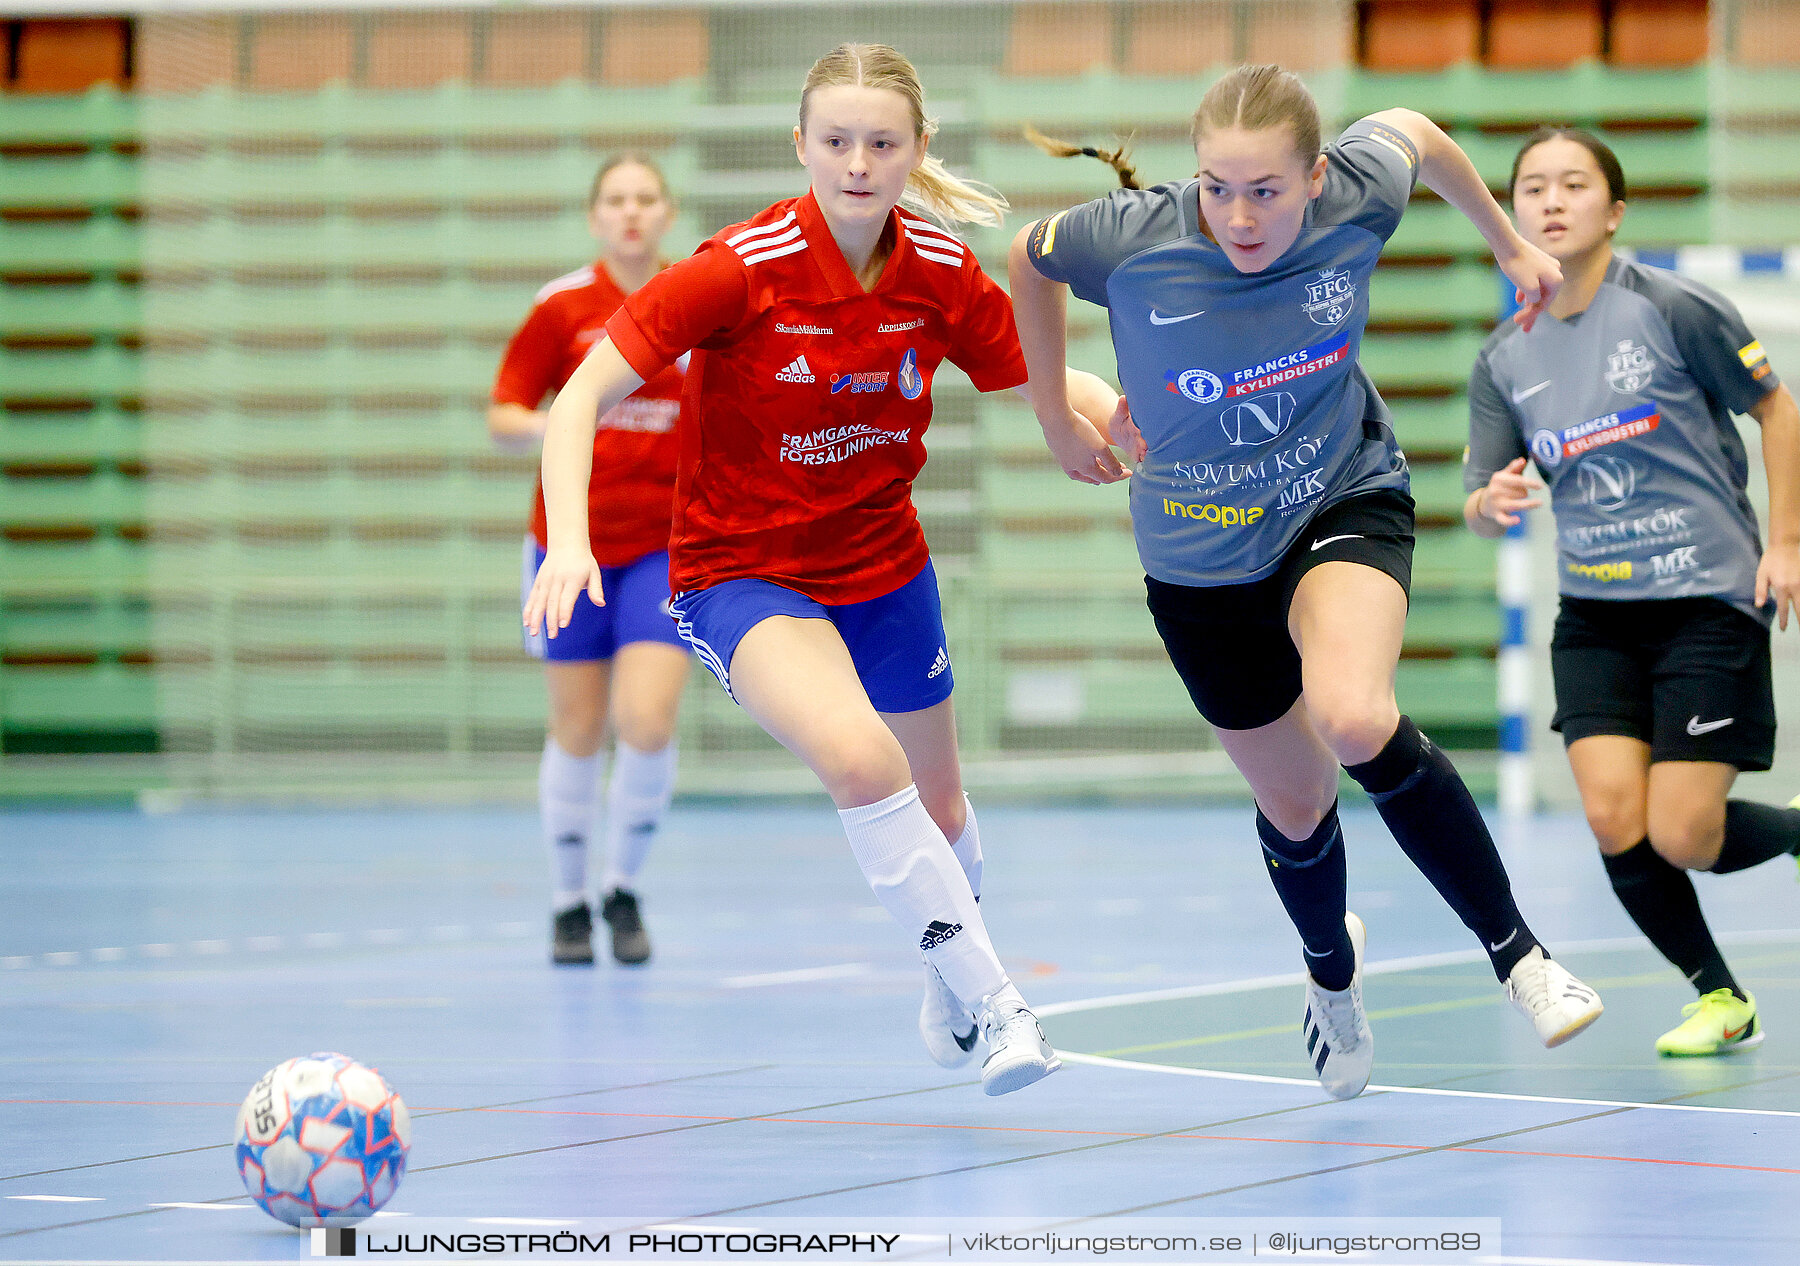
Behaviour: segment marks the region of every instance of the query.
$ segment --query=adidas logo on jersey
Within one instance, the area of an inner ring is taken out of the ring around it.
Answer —
[[[778,381],[798,383],[814,383],[816,378],[807,362],[804,353],[776,373],[775,377]]]
[[[940,647],[933,663],[927,674],[928,679],[934,679],[948,669],[950,665],[946,650]]]
[[[941,921],[932,921],[927,925],[920,943],[921,950],[928,951],[945,943],[963,930],[963,924],[948,924]]]

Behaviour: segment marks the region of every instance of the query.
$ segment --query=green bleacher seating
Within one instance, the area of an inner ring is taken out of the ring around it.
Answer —
[[[80,145],[95,149],[107,149],[136,142],[139,134],[139,103],[135,96],[103,83],[81,93],[8,93],[0,96],[0,134],[9,146],[47,146]]]
[[[1395,432],[1404,450],[1414,456],[1429,454],[1444,458],[1457,458],[1467,442],[1468,415],[1465,397],[1458,395],[1442,399],[1396,399],[1386,401],[1394,417]]]
[[[1370,290],[1371,320],[1376,323],[1399,321],[1444,321],[1462,325],[1485,325],[1494,321],[1501,295],[1498,273],[1489,265],[1468,261],[1437,268],[1381,268],[1376,274]]]
[[[979,81],[977,99],[980,120],[992,133],[1016,135],[1019,127],[1029,122],[1048,132],[1057,127],[1081,129],[1088,138],[1133,131],[1165,137],[1187,131],[1208,81],[1215,76],[1197,67],[1195,76],[1168,79],[1122,76],[1110,70],[1098,70],[1073,78],[1023,78],[992,74]]]
[[[123,271],[136,272],[142,260],[142,227],[105,213],[78,219],[18,220],[0,219],[0,275],[11,277],[77,274],[113,275]]]
[[[61,210],[76,212],[136,206],[139,200],[139,179],[136,159],[106,150],[67,155],[15,154],[0,153],[0,210]]]
[[[0,411],[0,464],[40,462],[135,462],[142,457],[143,446],[139,422],[134,416],[108,409],[75,413],[55,412],[38,414]]]
[[[55,401],[116,401],[138,395],[140,378],[135,356],[117,346],[103,343],[87,349],[22,350],[0,346],[0,391],[8,400]]]
[[[0,336],[12,337],[88,335],[110,339],[139,332],[142,324],[142,306],[137,288],[107,280],[85,285],[20,285],[0,286]]]
[[[1415,461],[1411,465],[1412,493],[1420,515],[1450,516],[1460,520],[1462,507],[1467,495],[1462,489],[1460,461],[1426,463]]]
[[[75,523],[113,529],[123,525],[141,525],[144,518],[144,492],[141,480],[124,476],[114,467],[101,466],[80,474],[57,473],[54,467],[36,467],[53,473],[31,473],[34,468],[21,462],[0,476],[0,518],[7,527],[36,527]]]
[[[1494,591],[1495,547],[1493,542],[1482,539],[1459,523],[1442,529],[1420,528],[1417,533],[1413,573],[1415,588],[1465,592],[1492,595]]]
[[[118,741],[118,736],[144,734],[156,716],[154,679],[147,668],[103,660],[95,664],[75,666],[9,666],[0,680],[0,727],[7,733],[9,750],[31,749],[33,736],[50,735],[58,737],[57,750],[69,745],[68,735],[89,734],[99,737],[101,746]]]
[[[1591,124],[1620,119],[1704,119],[1708,112],[1709,78],[1704,64],[1682,69],[1622,69],[1590,61],[1554,71],[1499,71],[1468,63],[1429,73],[1361,73],[1350,78],[1346,117],[1355,118],[1402,104],[1426,113],[1441,123],[1472,127],[1501,125],[1523,127],[1546,122],[1546,111],[1554,111],[1557,121]]]
[[[1460,390],[1466,387],[1468,374],[1485,336],[1478,330],[1459,328],[1446,333],[1368,333],[1364,338],[1361,351],[1361,363],[1380,390],[1431,388]]]

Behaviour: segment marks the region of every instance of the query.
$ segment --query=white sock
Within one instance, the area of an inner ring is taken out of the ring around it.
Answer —
[[[671,799],[677,764],[677,747],[673,741],[658,751],[644,752],[621,741],[616,745],[612,774],[606,797],[605,870],[600,892],[604,894],[616,888],[631,889]]]
[[[586,860],[588,841],[598,814],[599,784],[605,760],[603,751],[584,758],[569,755],[552,737],[546,739],[540,764],[538,785],[541,829],[551,855],[554,910],[562,911],[586,901]]]
[[[880,903],[918,945],[952,991],[973,1012],[984,998],[1001,991],[1009,983],[988,937],[973,893],[944,837],[922,805],[915,785],[876,803],[838,811],[856,859]]]
[[[956,840],[951,844],[952,850],[962,868],[974,896],[979,901],[981,890],[983,860],[977,823],[972,804],[964,793],[966,815],[964,829]]]

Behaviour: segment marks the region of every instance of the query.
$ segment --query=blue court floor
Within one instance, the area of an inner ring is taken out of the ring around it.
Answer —
[[[980,806],[987,861],[983,906],[994,941],[1068,1063],[1038,1087],[990,1101],[971,1068],[948,1073],[927,1062],[914,1027],[920,980],[915,952],[871,900],[823,801],[677,805],[640,888],[656,954],[644,968],[552,968],[547,961],[547,873],[533,815],[519,811],[0,811],[0,1261],[293,1260],[306,1250],[244,1197],[230,1156],[235,1109],[259,1074],[288,1056],[338,1049],[380,1069],[413,1110],[414,1150],[391,1215],[526,1220],[603,1217],[738,1226],[785,1218],[1011,1216],[1091,1230],[1111,1218],[1473,1217],[1501,1219],[1505,1263],[1639,1262],[1759,1266],[1800,1261],[1800,887],[1791,863],[1697,882],[1729,958],[1762,1004],[1769,1040],[1728,1060],[1658,1061],[1651,1047],[1692,993],[1633,933],[1576,818],[1538,818],[1503,833],[1521,904],[1539,936],[1605,997],[1606,1016],[1570,1045],[1544,1052],[1508,1005],[1474,945],[1365,808],[1347,810],[1352,905],[1369,924],[1367,999],[1378,1044],[1374,1086],[1348,1104],[1326,1100],[1301,1059],[1299,949],[1264,876],[1247,809]]]

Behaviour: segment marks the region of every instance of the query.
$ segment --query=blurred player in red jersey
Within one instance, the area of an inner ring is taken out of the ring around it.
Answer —
[[[593,963],[592,922],[586,871],[588,840],[598,821],[608,719],[617,742],[603,820],[605,872],[599,886],[599,908],[610,929],[612,954],[621,963],[643,963],[651,954],[635,891],[636,877],[670,799],[676,764],[674,737],[678,705],[691,660],[668,612],[668,545],[675,478],[682,370],[671,364],[597,417],[587,498],[589,545],[605,576],[607,606],[578,598],[568,628],[555,640],[528,634],[526,647],[545,664],[551,716],[538,779],[542,828],[552,857],[554,896],[552,959],[558,963]],[[658,248],[674,217],[675,205],[660,170],[641,154],[621,154],[602,165],[589,194],[589,224],[602,246],[602,258],[543,287],[532,310],[509,344],[494,386],[488,416],[490,435],[505,448],[523,447],[543,439],[548,415],[538,407],[547,395],[560,389],[605,331],[606,319],[664,266]],[[524,551],[523,584],[528,588],[545,556],[547,537],[544,493],[540,483]]]
[[[931,1056],[946,1067],[962,1064],[985,1037],[984,1091],[995,1096],[1032,1084],[1061,1063],[995,955],[980,914],[981,847],[959,773],[950,666],[933,569],[909,494],[925,454],[932,374],[948,356],[985,392],[1022,387],[1027,377],[1008,300],[961,241],[900,202],[950,221],[998,222],[1006,203],[951,176],[927,151],[931,133],[916,72],[904,57],[883,45],[842,45],[815,64],[805,83],[794,141],[812,188],[720,233],[630,297],[552,407],[543,458],[551,547],[524,609],[525,626],[558,634],[583,590],[599,599],[604,584],[582,518],[592,418],[692,348],[684,401],[670,581],[683,634],[737,702],[816,773],[837,806],[855,858],[881,903],[922,949],[928,978],[919,1024]],[[1109,419],[1118,397],[1097,378],[1069,370],[1071,402],[1091,423]]]

